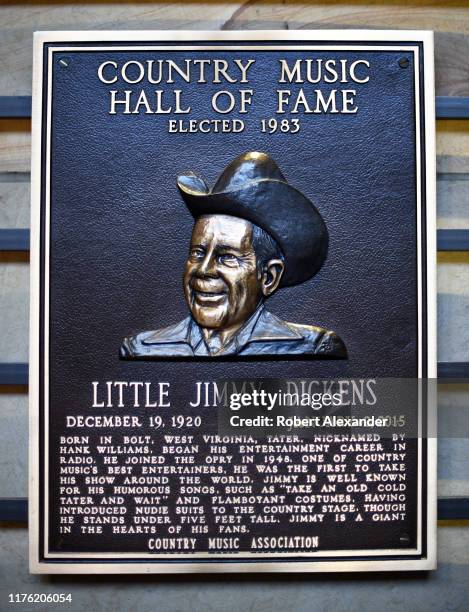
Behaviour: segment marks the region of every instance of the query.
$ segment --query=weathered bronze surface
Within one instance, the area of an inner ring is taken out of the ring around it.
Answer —
[[[266,310],[263,303],[280,287],[296,285],[306,281],[316,274],[326,258],[328,242],[327,228],[319,212],[305,196],[288,184],[272,158],[265,153],[249,152],[238,157],[226,168],[210,192],[202,178],[190,173],[178,177],[178,186],[184,200],[195,219],[189,253],[183,276],[184,293],[191,315],[178,324],[154,331],[147,331],[125,338],[121,347],[121,357],[128,359],[141,359],[159,357],[213,357],[235,355],[311,354],[325,357],[346,358],[345,344],[334,332],[318,327],[285,322]]]

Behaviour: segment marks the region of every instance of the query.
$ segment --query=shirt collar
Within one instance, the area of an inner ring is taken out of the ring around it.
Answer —
[[[228,355],[237,354],[241,348],[249,342],[253,331],[262,313],[263,308],[262,303],[251,316],[225,346],[217,352],[211,353],[210,347],[200,326],[192,318],[188,336],[188,340],[194,352],[199,355]]]
[[[252,342],[291,341],[303,339],[301,333],[265,309],[262,303],[230,342],[224,350],[218,354],[236,354],[245,346]],[[144,344],[161,344],[184,343],[190,345],[193,351],[199,354],[210,354],[205,342],[203,333],[200,327],[193,318],[189,316],[178,324],[154,332],[145,339]]]

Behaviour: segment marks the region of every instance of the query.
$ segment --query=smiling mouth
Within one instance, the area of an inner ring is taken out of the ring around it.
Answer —
[[[192,289],[193,296],[195,301],[201,305],[215,305],[224,300],[226,296],[226,292],[219,292],[217,293],[213,292],[209,292]]]

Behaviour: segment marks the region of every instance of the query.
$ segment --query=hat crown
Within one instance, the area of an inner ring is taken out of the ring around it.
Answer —
[[[240,155],[233,160],[224,170],[217,180],[212,190],[212,193],[217,193],[236,190],[243,187],[246,183],[255,181],[266,180],[274,180],[286,182],[285,178],[277,165],[270,155],[260,152],[251,151]]]

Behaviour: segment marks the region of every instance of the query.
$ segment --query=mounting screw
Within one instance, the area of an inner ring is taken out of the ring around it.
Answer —
[[[405,57],[402,57],[398,62],[399,66],[402,68],[408,68],[409,64],[410,66],[410,62],[409,58]]]
[[[71,61],[69,57],[61,57],[58,62],[60,66],[65,68],[68,67]]]

